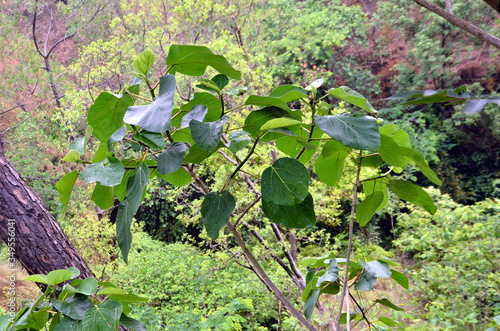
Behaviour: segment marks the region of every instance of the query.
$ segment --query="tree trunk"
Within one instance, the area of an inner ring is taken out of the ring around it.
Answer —
[[[83,259],[78,253],[37,194],[24,182],[5,156],[0,151],[0,238],[7,243],[15,242],[14,256],[23,266],[29,274],[46,274],[53,270],[74,267],[78,268],[81,273],[79,278],[86,278],[94,275]]]

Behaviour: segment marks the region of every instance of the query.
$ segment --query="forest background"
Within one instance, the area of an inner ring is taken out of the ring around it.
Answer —
[[[134,316],[147,325],[148,330],[223,329],[231,330],[300,329],[300,323],[287,313],[252,272],[236,264],[227,236],[212,242],[205,233],[198,212],[201,201],[195,186],[182,190],[161,179],[148,192],[134,223],[134,240],[128,265],[120,261],[111,209],[102,211],[89,199],[93,186],[80,181],[63,216],[55,183],[75,166],[62,161],[72,140],[85,135],[87,110],[101,90],[117,92],[129,83],[133,60],[146,49],[157,55],[153,68],[163,71],[168,47],[173,44],[200,44],[223,56],[243,74],[240,84],[253,94],[267,95],[276,85],[297,84],[304,87],[321,77],[327,86],[350,86],[370,100],[384,120],[398,125],[410,134],[412,146],[423,154],[444,183],[438,189],[415,169],[405,170],[404,175],[428,189],[440,210],[433,216],[392,196],[389,205],[375,216],[367,226],[355,228],[355,251],[398,260],[410,281],[410,289],[405,293],[388,280],[377,285],[375,295],[389,296],[404,312],[375,307],[369,310],[375,320],[379,315],[391,317],[397,324],[379,326],[420,330],[484,330],[500,314],[499,281],[500,263],[499,172],[500,126],[498,106],[491,103],[475,114],[465,113],[459,104],[404,105],[385,99],[399,92],[464,87],[476,94],[498,94],[500,90],[499,50],[469,35],[439,17],[407,1],[216,1],[122,2],[114,1],[22,2],[5,0],[2,4],[1,31],[0,146],[25,181],[36,190],[96,275],[149,298],[149,302],[134,309]],[[317,225],[297,233],[299,258],[345,252],[353,173],[332,189],[314,182],[316,194],[324,193],[324,198],[317,199]],[[263,230],[265,243],[249,241],[269,273],[301,310],[300,293],[272,262],[273,254],[284,255],[281,244]],[[453,13],[474,23],[494,35],[500,35],[500,15],[480,0],[452,3]],[[221,177],[232,170],[219,167],[218,155],[203,162],[202,172]],[[178,95],[184,99],[192,98],[197,79],[183,81]],[[26,285],[19,299],[23,304],[37,295],[37,289]],[[325,300],[326,310],[335,311],[335,297]],[[341,111],[349,106],[332,100],[330,104]],[[312,320],[320,327],[324,322],[319,315]]]

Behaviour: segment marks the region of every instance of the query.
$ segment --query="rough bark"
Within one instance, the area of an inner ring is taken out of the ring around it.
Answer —
[[[80,278],[92,277],[93,273],[71,243],[54,218],[47,209],[38,195],[24,182],[5,156],[0,151],[0,237],[4,242],[8,242],[14,231],[15,243],[15,256],[29,274],[46,274],[53,270],[74,267],[78,268],[81,272]],[[13,224],[14,230],[8,229]]]

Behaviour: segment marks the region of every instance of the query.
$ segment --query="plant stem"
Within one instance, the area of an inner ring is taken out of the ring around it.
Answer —
[[[340,321],[342,313],[343,302],[347,290],[348,276],[353,240],[354,215],[355,215],[356,204],[358,189],[359,184],[360,186],[360,181],[361,163],[362,151],[359,152],[360,157],[360,161],[358,163],[358,167],[357,171],[356,180],[353,191],[353,198],[351,206],[351,211],[349,229],[349,240],[348,245],[346,266],[345,270],[345,274],[343,284],[342,293],[340,297],[340,303],[338,316],[337,321],[337,330],[340,330]]]
[[[233,172],[228,180],[223,187],[221,191],[221,192],[225,190],[227,186],[238,172],[249,159],[250,157],[253,153],[260,138],[259,136],[255,141],[249,153],[246,157],[238,166]]]

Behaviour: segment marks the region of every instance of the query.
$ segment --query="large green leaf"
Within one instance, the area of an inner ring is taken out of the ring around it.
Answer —
[[[359,93],[346,86],[341,86],[341,87],[329,90],[327,93],[337,98],[341,99],[359,107],[366,111],[370,113],[375,113],[377,112],[369,102]]]
[[[75,278],[77,275],[71,270],[54,270],[50,272],[49,272],[46,277],[47,283],[54,286],[71,279]],[[28,278],[24,279],[28,281]]]
[[[115,186],[120,184],[122,180],[125,170],[123,164],[116,158],[109,156],[101,162],[91,164],[86,167],[79,175],[80,179],[86,182],[91,183],[98,181],[101,185],[106,186]]]
[[[281,85],[276,88],[270,93],[269,97],[279,98],[280,99],[286,103],[303,98],[307,97],[307,91],[300,87],[292,85]]]
[[[273,222],[288,228],[303,228],[316,224],[316,219],[313,198],[309,193],[302,202],[291,206],[289,205],[280,205],[266,200],[262,200],[262,205],[265,215]]]
[[[171,123],[172,112],[174,105],[174,99],[176,87],[176,83],[175,76],[171,75],[166,75],[160,78],[160,82],[159,95],[150,103],[146,105],[129,107],[123,118],[124,123],[136,125],[148,131],[152,132],[161,133],[169,130]]]
[[[343,145],[357,149],[366,150],[377,150],[380,145],[380,135],[376,119],[372,117],[368,116],[361,117],[349,114],[343,113],[339,115],[329,116],[315,116],[316,125],[327,134],[334,139],[342,143]]]
[[[320,294],[321,294],[319,289],[314,289],[309,292],[309,294],[304,305],[304,315],[308,321],[311,317],[315,306],[319,298]]]
[[[191,76],[201,76],[205,73],[207,66],[210,66],[219,72],[233,79],[237,80],[241,80],[241,73],[233,68],[224,57],[220,55],[216,55],[206,47],[202,46],[182,45],[172,45],[169,49],[166,64],[170,67],[170,71],[173,75],[177,72]]]
[[[378,208],[384,200],[384,193],[380,191],[376,191],[371,194],[366,196],[365,200],[364,200],[356,206],[356,218],[361,226],[365,226],[375,213]]]
[[[339,270],[336,259],[331,259],[327,271],[320,277],[318,279],[316,283],[316,287],[320,288],[321,287],[323,282],[336,282],[339,277]]]
[[[186,145],[183,143],[174,142],[168,146],[165,151],[160,154],[157,161],[158,165],[158,170],[162,175],[167,175],[176,171],[181,167],[184,157],[186,149]]]
[[[65,315],[75,320],[82,320],[87,310],[92,307],[92,303],[86,295],[79,294],[75,294],[67,298],[65,302],[52,298],[49,299],[50,302],[55,309]]]
[[[133,137],[134,140],[141,142],[149,147],[154,150],[160,150],[164,148],[165,148],[165,139],[162,134],[163,133],[158,133],[150,132],[146,130],[141,130],[140,132],[136,133]]]
[[[229,221],[231,214],[235,207],[236,203],[235,199],[227,189],[223,192],[213,192],[208,194],[204,199],[201,206],[201,212],[204,224],[208,234],[214,241],[218,238],[220,229]]]
[[[82,321],[78,320],[75,320],[69,317],[64,317],[56,326],[53,331],[84,331],[82,324]]]
[[[98,207],[104,210],[105,210],[113,206],[114,202],[114,188],[112,187],[104,186],[99,183],[97,183],[94,189],[91,199]]]
[[[308,194],[309,180],[310,178],[309,173],[303,164],[295,159],[287,158],[280,158],[271,166],[264,170],[261,179],[261,184],[262,198],[267,202],[271,202],[279,205],[292,206],[302,202]]]
[[[370,180],[365,180],[363,183],[363,188],[365,195],[370,195],[377,191],[378,191],[382,192],[384,197],[382,201],[378,207],[377,206],[376,212],[377,212],[383,209],[386,205],[388,201],[389,197],[388,191],[387,184],[390,181],[386,178],[376,178],[378,179]]]
[[[147,331],[146,326],[145,328],[144,324],[137,320],[129,317],[124,314],[122,314],[119,321],[120,325],[121,325],[129,329],[131,329],[137,331]]]
[[[409,161],[400,151],[400,146],[390,137],[381,133],[380,138],[381,145],[380,143],[379,153],[381,157],[388,165],[393,166],[399,167],[403,169],[405,168]]]
[[[246,105],[254,105],[264,107],[269,107],[273,106],[284,110],[291,111],[289,107],[286,102],[279,98],[273,97],[266,97],[262,96],[250,95],[245,102]]]
[[[190,121],[189,127],[191,131],[193,139],[199,147],[208,152],[213,152],[219,143],[223,133],[224,125],[230,117],[224,116],[216,122],[210,122],[206,123],[195,120],[194,119]]]
[[[59,193],[59,200],[62,204],[62,209],[61,214],[64,215],[68,205],[72,192],[75,183],[78,176],[78,171],[75,170],[67,174],[58,181],[55,186]]]
[[[391,278],[393,279],[400,285],[407,290],[408,290],[409,286],[409,281],[407,277],[404,274],[392,269],[391,268],[392,275],[391,273]]]
[[[124,124],[123,120],[125,113],[129,107],[133,105],[135,101],[130,95],[126,94],[115,95],[107,92],[101,92],[98,97],[90,108],[88,114],[88,122],[93,128],[92,134],[101,142],[106,143],[109,137]],[[139,93],[139,85],[134,85],[127,89],[131,92],[135,94]]]
[[[433,202],[432,198],[420,187],[408,181],[398,180],[391,180],[388,185],[388,188],[400,198],[421,207],[425,210],[432,214],[434,214],[437,210],[437,206]]]
[[[345,160],[349,154],[350,148],[343,145],[337,141],[333,140],[327,142],[324,147],[321,154],[316,161],[315,166],[315,170],[318,177],[321,181],[330,186],[335,186],[338,182],[342,175],[345,163]]]
[[[86,313],[82,322],[83,330],[89,331],[93,330],[100,331],[117,331],[119,327],[119,321],[121,317],[122,311],[122,304],[116,301],[108,299],[97,306],[89,309]]]
[[[195,92],[192,100],[182,106],[181,105],[181,110],[184,114],[192,110],[195,106],[200,105],[207,107],[207,113],[204,118],[204,122],[205,121],[209,122],[218,120],[221,116],[222,112],[221,103],[219,99],[213,95],[209,93],[203,92]],[[185,115],[180,114],[184,117]],[[180,126],[179,124],[175,126]],[[198,118],[194,118],[198,120]]]
[[[192,110],[191,110],[183,116],[181,123],[181,128],[185,128],[189,126],[190,121],[194,119],[201,122],[203,121],[208,112],[208,110],[207,106],[201,105],[197,105],[195,106],[194,106]]]
[[[251,142],[251,138],[248,132],[244,131],[235,131],[230,133],[229,137],[230,143],[229,148],[232,152],[236,153],[236,152],[241,150],[247,145]]]
[[[155,57],[152,51],[148,50],[146,50],[137,57],[133,62],[133,66],[138,73],[144,75],[145,77],[153,65],[155,60]]]
[[[199,146],[195,144],[191,146],[188,153],[185,158],[185,163],[191,163],[195,164],[203,162],[203,161],[209,157],[214,154],[215,151],[224,146],[223,142],[219,142],[219,143],[216,147],[212,152],[208,152],[203,149]]]
[[[139,207],[143,196],[143,192],[149,178],[149,170],[147,165],[143,163],[141,166],[136,167],[134,174],[128,180],[125,200],[119,205],[116,223],[117,237],[118,244],[121,250],[124,261],[128,262],[128,252],[129,252],[132,240],[132,235],[130,231],[132,220]]]
[[[387,124],[379,128],[380,134],[386,135],[390,137],[400,146],[411,148],[411,144],[410,141],[409,136],[405,131],[401,129],[396,125],[391,123],[392,124]]]
[[[420,170],[429,180],[438,185],[442,185],[442,181],[438,177],[434,171],[430,168],[427,162],[423,156],[420,152],[414,149],[400,146],[399,151],[404,155],[408,157],[413,160]]]
[[[192,179],[191,175],[183,168],[179,168],[176,172],[171,173],[165,176],[164,179],[168,181],[170,183],[175,186],[180,187],[191,184]]]
[[[296,126],[301,124],[301,122],[291,118],[283,117],[282,118],[278,118],[272,119],[268,121],[260,127],[260,131],[270,130],[273,129],[285,127]]]
[[[308,162],[314,155],[319,144],[319,140],[315,140],[307,142],[309,135],[310,125],[306,125],[296,128],[289,128],[292,130],[291,134],[285,134],[285,132],[278,132],[277,130],[273,130],[273,134],[279,134],[282,136],[276,138],[275,142],[276,146],[280,151],[293,158],[295,158],[301,150],[305,147],[304,151],[301,155],[298,160],[303,163]],[[311,138],[322,138],[323,133],[320,129],[315,129]]]
[[[248,132],[255,139],[261,135],[262,131],[260,130],[261,126],[267,122],[272,119],[285,117],[289,117],[288,113],[280,108],[272,107],[267,107],[254,111],[250,112],[250,113],[245,120],[245,125],[244,130]],[[280,135],[274,133],[268,133],[259,141],[266,142],[273,140]]]

